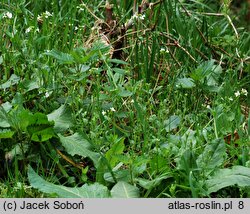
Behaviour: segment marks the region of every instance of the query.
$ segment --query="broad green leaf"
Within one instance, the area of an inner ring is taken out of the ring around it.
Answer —
[[[122,97],[128,97],[133,95],[133,93],[129,91],[122,88],[122,90],[121,88],[118,92],[118,95]]]
[[[35,141],[36,142],[44,142],[50,139],[55,136],[55,134],[53,128],[54,127],[50,127],[44,128],[43,126],[42,130],[37,131],[32,133],[31,140]]]
[[[4,83],[1,85],[0,84],[0,89],[6,89],[16,84],[20,81],[20,77],[16,76],[18,75],[12,74],[8,80]]]
[[[116,141],[118,142],[115,142],[107,152],[105,156],[106,156],[107,160],[112,168],[116,165],[119,160],[118,155],[123,153],[123,152],[125,148],[124,142],[124,138],[121,138]]]
[[[61,52],[57,50],[50,50],[52,51],[45,52],[45,55],[51,56],[58,60],[60,62],[58,63],[65,64],[73,64],[74,62],[74,58],[69,54]]]
[[[245,167],[241,166],[234,166],[230,169],[221,169],[216,172],[215,175],[206,181],[206,185],[208,190],[208,194],[213,193],[211,192],[216,192],[221,189],[230,186],[237,185],[241,187],[245,187],[250,186],[250,168]]]
[[[110,59],[107,61],[113,63],[118,64],[127,65],[128,63],[122,60],[116,59]]]
[[[7,138],[12,138],[12,137],[15,133],[15,132],[9,129],[0,129],[0,139]]]
[[[180,121],[181,121],[179,116],[175,115],[173,115],[168,118],[170,119],[165,120],[164,123],[166,128],[165,128],[167,132],[169,132],[174,129],[178,127],[180,123]]]
[[[126,182],[120,181],[112,188],[111,193],[112,198],[138,198],[139,196],[139,189],[136,187]]]
[[[163,180],[167,179],[168,178],[173,177],[168,173],[161,175],[156,178],[152,180],[150,180],[142,178],[137,178],[136,180],[140,186],[147,190],[152,189],[158,186],[162,181]]]
[[[92,151],[93,148],[90,142],[82,135],[78,133],[73,134],[73,135],[65,137],[60,134],[58,134],[59,137],[62,144],[65,148],[67,152],[68,153],[73,156],[75,155],[79,155],[85,157],[89,157],[94,163],[95,167],[99,166],[98,165],[98,159],[100,158],[100,154],[96,153],[97,152]]]
[[[62,186],[63,185],[56,185],[52,183],[46,181],[41,177],[29,166],[28,171],[28,178],[30,183],[32,187],[49,194],[57,194],[58,197],[65,198],[108,198],[110,197],[110,193],[108,189],[104,186],[98,183],[90,184],[92,185],[85,184],[81,187],[74,187],[74,188]]]
[[[211,173],[211,171],[215,170],[217,168],[222,165],[226,157],[226,148],[225,143],[223,139],[217,139],[219,140],[214,140],[208,143],[207,144],[202,154],[200,154],[196,161],[199,168],[203,169],[203,171],[205,171],[207,175]]]
[[[192,78],[181,78],[177,79],[177,84],[176,82],[177,87],[186,88],[191,88],[195,87],[195,84]]]
[[[55,123],[54,128],[56,132],[61,132],[65,131],[73,125],[72,120],[71,113],[68,108],[64,105],[63,105],[51,113],[47,115],[49,121],[54,121]]]
[[[0,127],[5,128],[7,128],[11,127],[9,120],[8,115],[6,111],[3,107],[4,106],[0,106]]]
[[[117,181],[121,181],[128,182],[131,180],[131,174],[129,170],[126,170],[120,169],[118,170],[113,172],[115,177]],[[115,183],[115,181],[111,173],[109,172],[104,174],[104,179],[109,182],[111,183]]]

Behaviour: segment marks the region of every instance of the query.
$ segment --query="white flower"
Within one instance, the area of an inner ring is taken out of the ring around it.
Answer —
[[[107,113],[103,110],[102,113],[103,116]]]
[[[116,110],[112,107],[111,106],[110,111],[115,112]]]
[[[145,15],[141,15],[140,13],[139,18],[140,20],[144,20],[145,19]]]
[[[33,28],[33,26],[28,27],[25,31],[25,33],[29,33]]]
[[[243,88],[242,87],[241,92],[244,96],[247,96],[248,95],[248,91],[245,89]]]
[[[234,93],[236,97],[240,96],[240,92],[238,91]]]
[[[78,29],[78,27],[76,25],[74,29],[76,32]]]
[[[6,12],[5,14],[4,12],[3,18],[7,18],[11,19],[13,16],[11,12]]]
[[[161,48],[160,51],[161,54],[165,53],[169,53],[169,52],[168,48],[164,49],[166,48]]]
[[[49,12],[47,10],[44,14],[45,18],[47,18],[51,16],[53,15]]]

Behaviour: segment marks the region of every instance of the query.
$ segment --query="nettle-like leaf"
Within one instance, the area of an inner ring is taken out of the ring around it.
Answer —
[[[198,168],[204,169],[202,170],[206,172],[206,175],[208,175],[222,165],[226,157],[226,147],[225,143],[223,139],[219,139],[215,140],[208,142],[202,154],[199,155],[196,162],[197,162]]]
[[[154,179],[150,180],[143,178],[137,178],[136,180],[140,186],[147,190],[152,189],[156,187],[161,184],[162,181],[168,178],[170,178],[173,176],[169,173],[165,173],[159,176]]]
[[[50,56],[51,56],[58,60],[60,64],[72,64],[74,63],[74,59],[70,54],[61,52],[57,50],[50,50],[52,51],[48,51],[43,54]]]
[[[221,189],[230,186],[237,185],[240,187],[249,187],[250,185],[250,168],[245,167],[241,166],[234,166],[230,169],[219,169],[211,178],[206,181],[207,190],[208,194],[213,193],[211,192],[216,192]]]
[[[54,129],[53,130],[54,125],[54,122],[48,121],[48,119],[46,115],[41,113],[35,113],[31,118],[29,122],[29,124],[27,128],[28,133],[31,135],[31,140],[35,141],[36,142],[43,142],[48,140],[54,136],[55,136]]]
[[[69,109],[64,105],[63,105],[51,113],[47,115],[49,121],[54,121],[54,124],[55,122],[54,128],[56,132],[63,132],[70,128],[73,125],[72,120],[71,113]]]
[[[137,187],[130,184],[126,182],[120,181],[112,188],[111,193],[112,198],[139,198],[140,194],[139,193],[139,189]]]
[[[168,118],[170,119],[165,120],[164,123],[166,131],[169,132],[174,129],[178,127],[181,121],[180,117],[176,115],[173,115]]]
[[[196,85],[193,80],[192,78],[179,78],[178,80],[177,78],[176,86],[181,88],[190,89],[195,87]]]
[[[12,138],[12,137],[15,133],[15,132],[9,129],[0,129],[0,139],[8,138]]]
[[[12,74],[8,80],[4,83],[0,85],[0,89],[6,89],[12,86],[17,84],[20,80],[20,77],[16,76],[18,75]]]
[[[93,151],[93,147],[91,143],[81,134],[79,133],[75,133],[75,134],[65,137],[63,135],[59,134],[58,135],[62,144],[64,147],[67,153],[68,153],[73,156],[75,155],[79,155],[84,157],[88,157],[93,161],[95,166],[97,167],[98,165],[98,161],[101,155]]]
[[[108,198],[110,197],[110,193],[107,187],[104,186],[98,183],[90,184],[92,185],[85,184],[81,187],[67,187],[60,185],[56,185],[52,183],[46,181],[41,177],[29,166],[28,171],[28,178],[31,186],[45,193],[51,194],[55,194],[59,197],[64,198]]]
[[[119,160],[119,155],[122,154],[125,148],[124,142],[124,138],[121,138],[116,141],[118,142],[115,142],[107,152],[105,156],[106,156],[107,160],[112,168],[116,165]]]

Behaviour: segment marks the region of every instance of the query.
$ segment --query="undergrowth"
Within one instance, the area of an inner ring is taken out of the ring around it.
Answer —
[[[250,37],[247,16],[247,3],[236,4],[231,1],[198,1],[164,0],[147,2],[134,0],[124,1],[35,1],[21,0],[10,3],[4,0],[0,4],[0,107],[0,154],[1,160],[0,179],[0,197],[209,197],[249,197],[250,175],[249,145],[250,119],[249,114],[250,66],[249,49]]]

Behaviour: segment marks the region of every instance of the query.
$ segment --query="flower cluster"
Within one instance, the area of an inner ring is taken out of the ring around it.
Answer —
[[[40,15],[38,15],[37,20],[38,21],[42,21],[43,19],[43,18],[47,19],[52,16],[54,15],[50,13],[51,12],[46,11]]]
[[[12,19],[13,16],[11,12],[5,12],[2,17],[5,18]]]
[[[241,95],[247,96],[248,95],[248,91],[246,89],[242,88],[241,91],[237,91],[234,93],[236,97],[239,97]]]
[[[108,111],[115,112],[116,112],[115,108],[113,107],[111,107]],[[107,111],[106,111],[103,110],[102,113],[103,116],[106,115]]]

